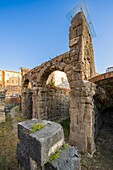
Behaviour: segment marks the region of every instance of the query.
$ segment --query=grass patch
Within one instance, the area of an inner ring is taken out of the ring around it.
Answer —
[[[38,123],[35,124],[34,125],[33,123],[31,132],[34,132],[43,128],[45,125]]]
[[[59,158],[61,152],[67,148],[67,144],[64,144],[60,149],[50,156],[50,160],[52,163]]]
[[[0,170],[17,170],[18,168],[18,166],[16,158],[16,148],[18,140],[17,135],[12,131],[13,129],[12,123],[12,119],[11,119],[10,115],[6,114],[6,122],[0,124]]]
[[[22,113],[17,113],[15,116],[15,117],[17,121],[18,122],[22,122],[28,120],[28,118],[23,118],[21,114]]]
[[[23,118],[22,114],[23,113],[19,112],[19,108],[17,107],[16,106],[15,110],[17,113],[16,112],[15,118],[17,122],[22,122],[28,120],[28,118]]]

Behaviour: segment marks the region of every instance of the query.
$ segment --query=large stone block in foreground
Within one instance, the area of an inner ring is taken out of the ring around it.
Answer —
[[[54,153],[55,151],[59,150],[59,148],[63,145],[64,141],[64,135],[62,127],[60,124],[49,121],[43,120],[31,119],[33,120],[27,120],[29,121],[22,122],[18,124],[18,137],[21,142],[26,148],[28,154],[30,158],[31,158],[38,163],[41,167],[49,161],[49,159],[50,155]],[[33,125],[38,124],[37,123],[45,126],[41,129],[34,132],[32,132],[32,129]],[[18,158],[19,160],[19,157]]]
[[[20,140],[18,144],[17,145],[17,157],[19,165],[19,170],[81,170],[80,161],[80,159],[78,155],[77,149],[68,145],[64,144],[64,135],[62,127],[60,124],[49,121],[43,120],[32,119],[18,124],[18,136]],[[44,126],[43,128],[34,132],[32,132],[32,128],[33,124],[38,124],[36,123],[45,125]]]
[[[56,159],[52,162],[49,162],[49,163],[45,165],[45,169],[47,170],[51,170],[49,169],[53,170],[55,169],[56,170],[81,170],[80,161],[80,159],[78,155],[77,149],[74,147],[72,147],[68,145],[66,149],[62,150],[59,156],[60,157]]]

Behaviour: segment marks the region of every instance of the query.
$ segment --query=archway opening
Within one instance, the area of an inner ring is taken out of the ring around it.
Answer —
[[[23,105],[22,108],[23,106],[22,113],[23,111],[23,116],[27,118],[30,118],[31,119],[33,115],[33,107],[32,92],[32,86],[28,79],[26,81],[25,79],[24,86],[24,91],[22,95],[23,95],[23,102],[22,100]]]
[[[58,70],[53,72],[48,76],[47,82],[46,80],[47,97],[46,101],[47,111],[47,118],[50,120],[60,122],[64,129],[64,132],[66,140],[68,140],[69,136],[70,128],[70,88],[68,80],[66,74],[63,72]]]
[[[100,113],[99,124],[99,128],[98,135],[96,141],[96,142],[98,145],[102,144],[100,145],[105,146],[109,151],[109,149],[113,151],[113,107],[110,107],[105,109]]]

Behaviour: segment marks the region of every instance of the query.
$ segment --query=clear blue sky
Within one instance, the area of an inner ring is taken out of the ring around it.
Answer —
[[[70,10],[80,2],[80,0],[0,0],[0,69],[7,69],[12,70],[19,71],[19,67],[25,67],[32,68],[40,64],[45,61],[69,50],[68,45],[68,29],[70,25],[68,21],[65,16]],[[102,0],[85,0],[91,18],[97,35],[97,37],[93,39],[93,43],[94,49],[96,70],[101,73],[105,72],[106,68],[113,65],[113,0],[104,1]]]

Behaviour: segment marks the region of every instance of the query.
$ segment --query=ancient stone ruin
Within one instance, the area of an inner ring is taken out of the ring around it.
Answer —
[[[57,170],[55,169],[62,170],[80,170],[80,160],[78,156],[77,149],[68,145],[64,144],[64,135],[63,130],[60,124],[51,122],[51,121],[33,119],[18,124],[18,137],[20,141],[19,142],[17,146],[17,158],[19,162],[19,170],[43,170]],[[32,129],[33,125],[37,125],[37,124],[41,126],[42,125],[43,125],[42,129],[40,129],[36,131],[32,131]]]
[[[95,76],[94,56],[93,53],[92,41],[87,25],[84,15],[80,11],[72,20],[71,25],[69,29],[69,43],[70,51],[63,54],[50,60],[50,61],[43,63],[42,65],[35,68],[26,73],[23,77],[22,92],[22,111],[24,117],[30,117],[34,118],[51,120],[50,118],[52,117],[52,121],[54,116],[50,115],[48,111],[50,109],[48,105],[48,90],[46,86],[46,82],[48,77],[52,72],[57,70],[65,72],[67,76],[70,87],[70,106],[69,110],[70,122],[70,144],[77,146],[78,148],[88,152],[91,154],[94,152],[94,132],[92,124],[93,122],[94,104],[92,99],[95,92],[95,84],[94,84],[88,80]],[[55,116],[58,120],[61,115],[60,114],[57,118],[55,114]],[[29,88],[29,84],[31,84],[31,88]]]
[[[113,89],[112,85],[113,81],[113,72],[108,73],[96,76],[94,61],[94,56],[93,51],[92,40],[87,24],[86,20],[83,13],[80,12],[74,16],[71,22],[71,25],[69,29],[69,43],[70,51],[65,53],[50,60],[36,67],[29,71],[23,76],[22,83],[22,112],[24,117],[51,120],[58,121],[61,119],[65,120],[68,117],[70,117],[70,129],[69,144],[72,145],[77,146],[80,151],[87,152],[92,156],[95,151],[95,144],[99,131],[100,127],[102,127],[103,123],[109,123],[113,125],[113,118],[112,114],[113,106],[113,94],[112,96]],[[58,89],[52,89],[47,86],[46,82],[49,76],[52,72],[57,70],[62,71],[66,73],[70,88],[68,95],[68,99],[66,102],[66,92],[58,91]],[[111,111],[108,115],[109,109]]]

